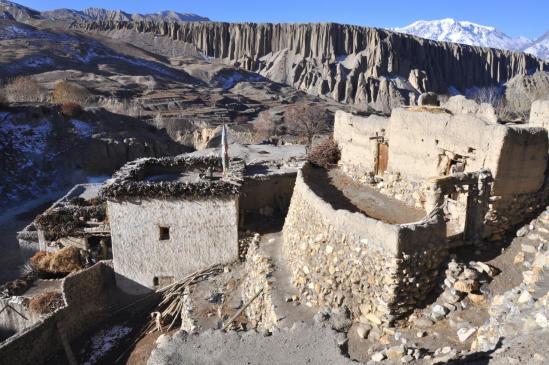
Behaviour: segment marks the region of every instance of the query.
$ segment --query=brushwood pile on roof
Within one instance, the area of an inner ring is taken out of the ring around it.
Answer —
[[[100,193],[103,197],[114,199],[129,197],[147,197],[151,198],[182,197],[225,197],[239,194],[245,168],[245,162],[240,159],[231,159],[227,174],[219,179],[207,178],[208,170],[222,172],[222,159],[217,156],[196,156],[180,155],[175,157],[149,158],[142,158],[126,164],[109,179],[102,188]],[[194,180],[164,180],[156,181],[146,178],[151,175],[162,173],[183,173],[187,171],[200,171],[205,176]]]

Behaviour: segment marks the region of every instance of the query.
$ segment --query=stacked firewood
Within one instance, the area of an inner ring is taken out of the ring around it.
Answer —
[[[201,281],[213,275],[219,274],[223,269],[222,265],[217,264],[193,273],[167,286],[162,288],[157,291],[161,296],[161,300],[154,310],[151,314],[151,319],[143,332],[146,334],[158,331],[163,332],[165,327],[168,326],[166,331],[170,331],[175,324],[182,321],[186,303],[185,297],[187,294],[188,287]]]

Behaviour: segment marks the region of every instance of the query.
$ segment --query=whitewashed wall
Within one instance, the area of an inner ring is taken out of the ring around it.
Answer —
[[[189,273],[217,263],[228,263],[238,258],[238,199],[234,197],[221,200],[207,199],[192,200],[174,199],[144,199],[118,202],[108,201],[108,213],[111,229],[114,267],[117,275],[117,285],[126,292],[135,294],[142,293],[153,287],[153,277],[169,277],[180,278]],[[170,227],[170,240],[159,240],[159,226]]]

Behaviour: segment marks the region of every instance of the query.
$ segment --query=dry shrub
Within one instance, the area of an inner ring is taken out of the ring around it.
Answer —
[[[412,106],[405,108],[409,111],[414,112],[427,112],[437,114],[451,114],[451,112],[447,109],[435,106],[429,106],[424,105],[420,106]]]
[[[310,163],[317,166],[321,167],[328,168],[338,163],[340,156],[340,151],[336,142],[332,138],[328,138],[312,147],[309,152],[307,158]]]
[[[39,83],[32,78],[27,76],[19,76],[14,79],[4,87],[4,92],[5,97],[8,102],[43,102],[47,101],[47,92]]]
[[[29,310],[34,313],[41,314],[47,314],[51,313],[65,305],[63,298],[62,293],[53,291],[40,294],[32,298],[29,303]]]
[[[264,111],[259,113],[257,121],[254,124],[254,128],[256,136],[261,139],[265,139],[273,135],[276,129],[276,125],[268,111]]]
[[[53,253],[37,252],[30,260],[32,266],[38,271],[43,273],[59,275],[65,275],[75,271],[81,270],[83,266],[80,259],[80,250],[74,246],[68,246]]]
[[[109,98],[100,98],[97,104],[107,110],[113,113],[118,114],[128,115],[134,117],[141,117],[143,112],[142,106],[138,99],[125,99],[119,100],[110,96]]]
[[[329,115],[326,109],[316,105],[303,101],[301,101],[289,106],[284,113],[284,119],[289,133],[306,138],[309,145],[312,143],[314,137],[316,136],[330,131]]]
[[[57,104],[72,103],[76,103],[82,105],[86,105],[90,101],[91,95],[89,91],[84,87],[75,83],[71,82],[63,81],[59,81],[56,85],[54,90],[52,94],[52,102]]]
[[[249,120],[248,116],[244,115],[239,115],[235,117],[233,121],[236,125],[239,125],[246,124]]]
[[[73,102],[66,102],[61,105],[61,112],[65,117],[72,118],[78,117],[81,113],[82,112],[82,108],[79,103]]]

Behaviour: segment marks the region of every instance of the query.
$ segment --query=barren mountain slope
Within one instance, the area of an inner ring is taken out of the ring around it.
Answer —
[[[194,45],[207,57],[212,57],[260,74],[276,82],[285,83],[312,94],[327,96],[343,103],[374,106],[387,112],[391,107],[414,101],[419,93],[427,90],[447,94],[449,86],[462,90],[476,86],[481,87],[502,83],[517,75],[526,74],[533,71],[549,69],[549,64],[524,53],[514,52],[449,43],[431,41],[403,34],[379,29],[329,23],[299,24],[262,24],[244,23],[238,24],[203,22],[197,23],[138,22],[105,22],[75,23],[77,28],[93,32],[101,32],[113,37],[130,32],[163,36]]]

